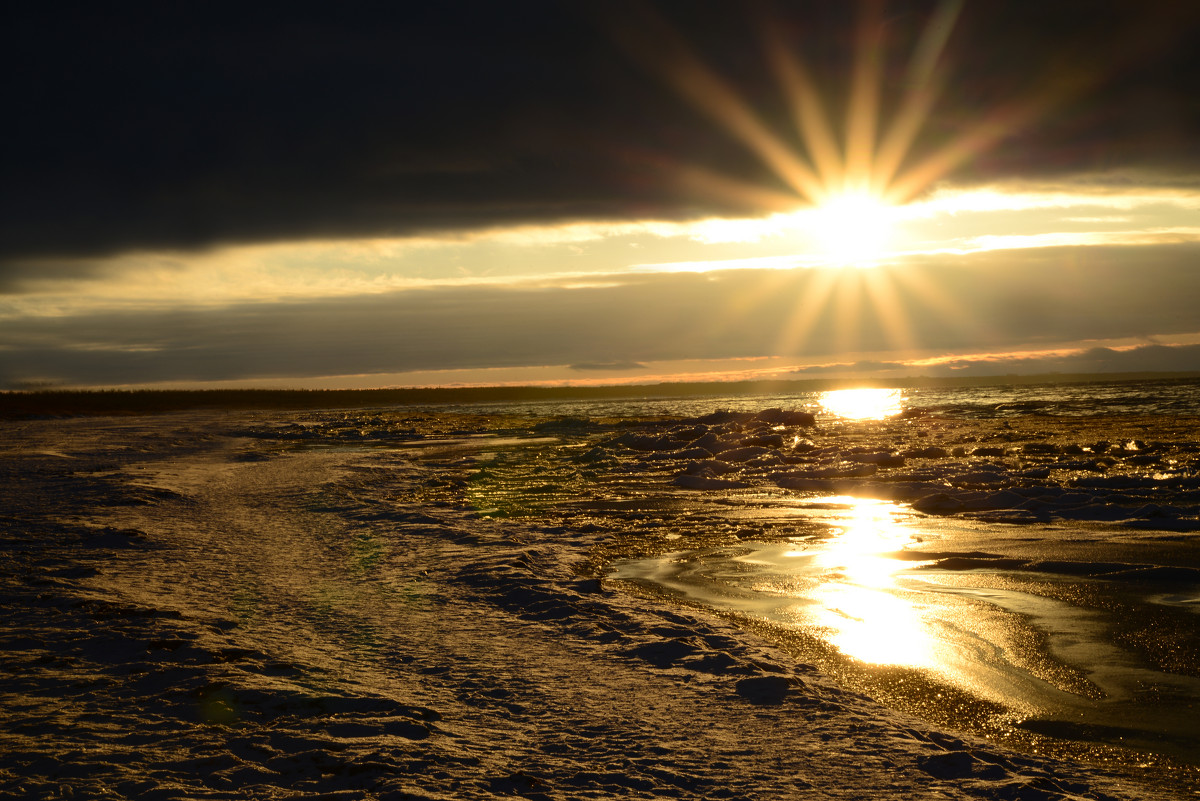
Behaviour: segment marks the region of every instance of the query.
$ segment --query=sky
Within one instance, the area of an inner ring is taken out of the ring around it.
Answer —
[[[859,3],[592,0],[444,3],[422,4],[11,4],[0,15],[4,121],[0,131],[0,387],[371,387],[500,384],[601,384],[693,380],[940,376],[1200,370],[1200,4],[1188,1],[1007,3],[999,0],[865,0]]]

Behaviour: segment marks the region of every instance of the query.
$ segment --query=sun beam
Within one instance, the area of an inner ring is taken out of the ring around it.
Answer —
[[[858,0],[852,50],[846,69],[823,76],[813,71],[787,28],[764,14],[759,19],[764,58],[781,94],[791,131],[777,130],[778,113],[763,114],[712,66],[667,20],[649,7],[639,5],[636,20],[626,18],[613,30],[628,52],[753,155],[778,180],[759,183],[679,159],[663,158],[654,163],[659,173],[679,187],[795,220],[795,267],[815,268],[791,316],[777,333],[776,352],[794,357],[839,347],[843,353],[866,353],[881,333],[898,345],[915,345],[917,324],[901,300],[915,297],[950,321],[958,317],[937,288],[899,270],[879,269],[866,274],[846,267],[885,267],[909,243],[903,232],[906,205],[958,167],[1036,119],[1050,107],[1085,90],[1091,78],[1069,76],[997,106],[931,148],[921,135],[953,74],[947,48],[965,6],[964,0],[936,0],[913,42],[902,82],[893,81],[887,53],[901,43],[890,33],[887,0]],[[835,341],[809,342],[819,322],[834,318]],[[839,126],[833,111],[843,112]]]
[[[964,4],[963,0],[938,0],[914,44],[900,95],[894,98],[884,97],[884,51],[895,45],[886,36],[888,25],[885,0],[860,0],[847,84],[841,87],[846,116],[840,129],[831,118],[828,92],[781,29],[766,16],[760,21],[764,56],[790,112],[793,132],[778,132],[732,84],[715,71],[665,17],[639,5],[637,17],[613,28],[616,39],[634,58],[745,147],[788,188],[786,194],[736,177],[720,175],[692,164],[661,160],[655,166],[677,183],[700,192],[778,212],[790,193],[792,208],[818,209],[831,220],[840,241],[861,240],[868,252],[880,244],[872,231],[888,232],[883,208],[907,203],[961,163],[988,149],[1000,138],[1029,123],[1048,106],[1081,88],[1074,85],[1049,86],[1036,97],[1022,98],[992,112],[931,152],[916,152],[915,145],[952,72],[945,53]],[[852,211],[859,211],[872,228],[840,221]],[[843,239],[840,234],[850,224],[852,235]],[[831,252],[842,252],[841,244],[826,247]]]

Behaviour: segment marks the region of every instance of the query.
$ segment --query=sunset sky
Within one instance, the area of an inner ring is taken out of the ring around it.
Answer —
[[[361,387],[523,383],[609,383],[723,379],[1200,370],[1200,3],[1136,2],[651,2],[595,2],[266,5],[224,3],[60,6],[29,4],[2,12],[5,122],[0,127],[0,388],[159,386]]]

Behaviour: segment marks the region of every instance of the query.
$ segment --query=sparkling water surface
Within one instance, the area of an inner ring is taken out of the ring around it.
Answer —
[[[901,388],[893,390],[900,409],[969,417],[1001,417],[1037,414],[1059,416],[1157,415],[1200,414],[1200,379],[1174,379],[1170,380],[1067,383],[976,385],[972,386]],[[822,412],[827,390],[763,395],[702,395],[678,397],[656,397],[651,386],[643,396],[637,387],[630,387],[630,398],[595,400],[567,400],[439,405],[435,408],[453,412],[476,413],[510,413],[549,416],[609,417],[698,416],[715,410],[754,411],[774,407]]]

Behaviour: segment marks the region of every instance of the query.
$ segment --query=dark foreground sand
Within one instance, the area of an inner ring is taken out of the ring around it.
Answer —
[[[1126,768],[1019,753],[892,711],[835,684],[810,665],[722,618],[625,590],[603,579],[605,556],[638,519],[614,492],[636,493],[654,476],[609,477],[606,505],[585,498],[595,476],[555,449],[583,451],[598,434],[583,424],[355,413],[212,413],[6,422],[0,452],[0,795],[15,798],[332,798],[857,798],[1138,799],[1191,797],[1188,774],[1161,767],[1132,776]],[[521,451],[521,482],[503,470],[505,453]]]

